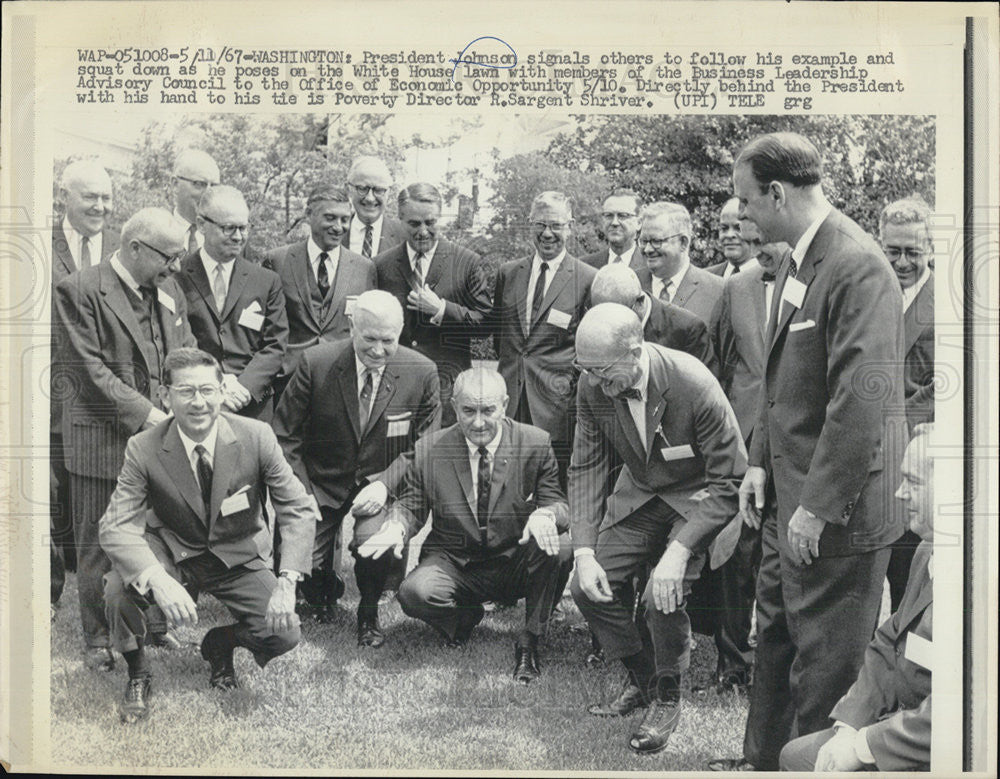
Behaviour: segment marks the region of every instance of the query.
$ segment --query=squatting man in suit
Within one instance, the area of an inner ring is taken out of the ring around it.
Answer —
[[[174,215],[185,230],[185,240],[188,253],[193,254],[204,245],[204,234],[197,221],[199,202],[207,191],[220,183],[220,171],[214,159],[204,151],[193,149],[186,149],[178,154],[174,164],[171,180],[174,206]]]
[[[202,248],[185,258],[177,278],[187,297],[190,325],[200,348],[214,356],[223,365],[224,410],[269,422],[273,415],[274,383],[281,367],[288,341],[288,327],[284,295],[278,274],[241,257],[249,232],[249,210],[241,193],[233,187],[222,185],[209,188],[199,201],[197,225],[203,236]]]
[[[176,347],[196,345],[188,323],[184,294],[172,277],[185,253],[183,231],[169,212],[160,207],[139,210],[122,227],[120,249],[106,262],[83,269],[64,278],[55,289],[55,326],[62,337],[56,367],[73,391],[63,399],[62,428],[73,510],[74,534],[77,548],[80,607],[87,666],[104,670],[113,669],[101,581],[111,565],[97,538],[98,519],[104,513],[121,469],[127,440],[134,434],[166,419],[159,392],[165,356]]]
[[[381,525],[383,510],[390,494],[396,494],[418,438],[438,428],[440,420],[438,372],[435,364],[421,354],[399,345],[404,313],[396,298],[384,290],[369,290],[358,297],[353,310],[350,339],[320,344],[305,351],[279,402],[274,421],[275,433],[294,472],[317,500],[321,512],[308,582],[303,582],[302,593],[322,622],[333,619],[333,603],[344,589],[332,569],[335,538],[348,511],[355,516],[354,539],[350,548],[355,554],[355,576],[361,597],[357,613],[358,645],[377,648],[386,641],[378,620],[378,600],[393,578],[402,581],[407,560],[390,557],[376,560],[356,555],[358,545]]]
[[[703,364],[690,355],[643,341],[641,325],[633,310],[606,302],[586,312],[576,336],[576,361],[583,374],[577,392],[578,421],[569,481],[569,500],[576,570],[571,592],[609,659],[621,659],[628,672],[627,683],[614,701],[589,707],[595,716],[624,716],[648,706],[641,724],[629,739],[630,748],[641,755],[663,751],[680,718],[682,676],[690,664],[691,632],[684,601],[704,562],[704,551],[720,529],[736,517],[738,484],[746,469],[746,455],[734,414],[715,378]],[[634,577],[653,567],[643,596],[647,631],[633,623],[631,604],[622,598]],[[625,464],[602,513],[612,449]]]
[[[548,433],[506,418],[507,389],[498,372],[479,368],[459,374],[452,399],[458,424],[419,440],[412,465],[381,529],[362,546],[358,554],[378,558],[390,547],[400,556],[406,540],[420,530],[430,510],[433,514],[432,529],[422,547],[420,564],[404,579],[397,595],[405,614],[433,625],[453,647],[464,644],[484,614],[483,601],[509,602],[526,597],[525,624],[516,643],[514,678],[526,685],[539,676],[538,641],[563,590],[571,563],[568,511]]]
[[[125,656],[129,675],[121,710],[123,722],[132,723],[148,715],[152,676],[145,652],[146,610],[154,601],[174,625],[194,625],[198,618],[192,593],[209,592],[227,606],[236,622],[208,630],[201,643],[201,654],[211,667],[210,686],[225,691],[239,686],[233,665],[234,648],[247,647],[260,667],[296,646],[301,635],[295,609],[295,582],[308,568],[316,521],[315,504],[288,465],[270,427],[259,421],[221,413],[224,395],[221,367],[212,356],[197,349],[179,348],[168,355],[159,392],[165,407],[174,415],[129,441],[117,486],[100,524],[100,542],[114,566],[105,580],[105,597],[115,648]],[[271,567],[272,533],[263,516],[261,494],[267,487],[281,532],[281,573],[276,579]]]
[[[930,771],[931,735],[931,678],[934,659],[932,625],[934,507],[933,502],[933,458],[928,451],[934,424],[919,424],[905,452],[902,467],[902,480],[896,494],[906,507],[908,529],[922,539],[914,558],[905,592],[898,609],[880,627],[865,651],[864,662],[855,681],[829,714],[834,726],[789,742],[780,753],[780,768],[785,771]]]
[[[762,559],[757,584],[757,647],[742,758],[711,761],[713,770],[776,770],[781,748],[792,738],[826,729],[830,710],[857,677],[878,613],[891,544],[904,532],[892,498],[893,480],[906,442],[902,370],[902,301],[897,280],[879,247],[857,224],[833,208],[822,192],[822,157],[811,141],[793,132],[758,136],[740,151],[733,168],[734,193],[740,202],[740,216],[755,222],[766,242],[782,241],[793,247],[776,280],[757,423],[751,443],[750,465],[740,490],[741,513],[749,524],[762,527]]]

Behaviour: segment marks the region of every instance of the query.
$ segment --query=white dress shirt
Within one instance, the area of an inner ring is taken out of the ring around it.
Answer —
[[[608,264],[616,264],[619,262],[623,264],[627,267],[630,267],[633,256],[637,248],[636,244],[633,244],[632,247],[619,255],[610,245],[608,249],[609,253]],[[619,256],[619,260],[614,259]]]
[[[673,301],[687,271],[690,266],[690,262],[689,258],[685,258],[679,271],[670,277],[664,280],[654,275],[652,279],[652,291],[654,296],[662,300],[661,293],[664,287],[669,284],[669,289],[670,301]]]
[[[187,436],[179,425],[177,428],[179,436],[187,454],[189,464],[195,477],[196,482],[198,482],[198,474],[197,465],[199,457],[195,450],[199,444],[205,448],[209,466],[214,469],[214,455],[218,433],[218,423],[216,421],[202,441],[196,442]]]
[[[314,239],[310,236],[307,241],[307,253],[314,280],[319,281],[319,275],[320,255],[325,251],[315,243]],[[327,259],[325,263],[327,270],[329,282],[332,289],[340,257],[341,247],[339,246],[327,252]]]
[[[751,270],[759,265],[759,263],[756,257],[751,257],[738,267],[740,273]],[[734,266],[732,262],[727,262],[723,275],[723,279],[729,279],[736,271],[736,266]]]
[[[367,226],[360,218],[355,217],[351,219],[350,228],[350,245],[356,253],[362,254],[364,242],[364,238]],[[384,222],[384,214],[371,224],[372,230],[372,259],[376,256],[380,244],[381,234]]]
[[[536,251],[532,262],[525,307],[525,322],[530,324],[532,320],[532,305],[538,278],[540,273],[542,260]],[[543,292],[543,299],[551,284],[552,279],[567,254],[564,248],[554,259],[544,261],[548,264]]]
[[[81,263],[82,253],[82,243],[84,236],[75,229],[65,216],[62,221],[62,227],[70,253],[78,270],[84,267]],[[98,265],[101,261],[103,246],[103,233],[99,231],[96,235],[89,237],[90,265]]]
[[[182,216],[175,208],[173,212],[173,216],[184,229],[185,233],[184,242],[186,248],[189,244],[190,230],[193,225],[195,228],[195,238],[198,248],[202,249],[204,245],[204,234],[197,227]]]
[[[230,287],[230,282],[235,262],[235,258],[228,262],[220,263],[210,256],[206,249],[203,246],[200,252],[200,257],[210,283],[214,292],[214,284],[216,277],[217,269],[221,264],[223,279],[224,277],[227,294]]]

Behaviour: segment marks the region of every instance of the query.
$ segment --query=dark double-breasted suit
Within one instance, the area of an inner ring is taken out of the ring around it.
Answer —
[[[185,296],[173,277],[163,281],[149,310],[159,328],[160,344],[154,345],[136,313],[132,290],[126,288],[109,261],[68,276],[55,288],[55,317],[62,339],[54,384],[60,387],[63,406],[62,427],[66,465],[69,472],[78,558],[78,583],[85,640],[89,646],[108,646],[107,625],[103,607],[102,580],[110,565],[97,540],[97,521],[105,509],[122,466],[127,440],[142,428],[152,408],[161,405],[157,393],[160,360],[173,348],[196,346],[188,321]],[[151,365],[154,354],[161,356]]]
[[[821,224],[799,265],[795,280],[789,280],[790,261],[784,262],[777,276],[764,361],[764,377],[756,426],[751,443],[750,464],[765,468],[770,492],[762,530],[763,557],[757,586],[758,646],[744,754],[758,769],[776,767],[779,750],[790,737],[824,729],[831,707],[855,679],[877,618],[890,545],[904,530],[892,498],[907,437],[902,378],[902,304],[897,280],[879,247],[854,222],[833,209]],[[792,561],[788,546],[788,522],[799,505],[824,521],[817,558],[807,567]],[[793,298],[801,300],[782,303],[785,287]]]
[[[210,506],[205,507],[198,482],[179,433],[177,422],[171,418],[132,438],[127,446],[123,467],[108,507],[100,521],[100,543],[112,561],[114,573],[109,576],[106,590],[116,647],[121,651],[136,649],[136,610],[144,610],[132,587],[148,576],[150,568],[159,565],[191,589],[209,591],[229,607],[240,623],[242,644],[253,651],[261,665],[298,643],[299,628],[272,635],[266,628],[264,617],[267,603],[276,584],[272,568],[272,529],[263,515],[262,496],[267,488],[280,532],[282,568],[300,572],[308,572],[316,524],[315,505],[285,460],[271,428],[259,421],[223,413],[216,422],[218,431],[212,461],[212,486]]]
[[[321,342],[338,340],[349,336],[350,322],[347,312],[350,300],[366,291],[376,288],[377,280],[374,262],[342,246],[334,250],[338,255],[335,276],[326,297],[322,297],[308,257],[307,240],[274,249],[267,254],[263,265],[279,274],[284,295],[289,329],[288,348],[285,353],[281,375],[287,378],[293,373],[299,357],[304,350]]]
[[[237,413],[268,422],[273,415],[274,383],[281,368],[288,343],[288,323],[282,286],[276,273],[240,257],[234,259],[225,304],[221,312],[217,310],[210,282],[199,251],[186,257],[182,262],[178,280],[187,298],[188,318],[199,348],[213,355],[222,365],[224,373],[235,375],[240,383],[250,391],[252,400]]]

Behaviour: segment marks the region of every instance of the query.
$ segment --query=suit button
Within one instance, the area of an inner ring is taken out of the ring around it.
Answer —
[[[411,347],[415,348],[418,346],[418,342],[415,340],[414,339],[411,343]]]
[[[181,552],[181,557],[187,557],[187,552]]]
[[[774,400],[768,400],[768,407],[770,408],[774,406]]]

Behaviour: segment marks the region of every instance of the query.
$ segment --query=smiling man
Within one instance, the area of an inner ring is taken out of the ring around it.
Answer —
[[[355,213],[341,244],[346,248],[351,248],[370,260],[406,240],[406,233],[399,221],[385,214],[385,207],[392,181],[392,176],[386,164],[376,157],[362,156],[353,161],[347,177],[347,187]]]
[[[359,294],[376,287],[376,270],[372,261],[346,248],[345,240],[350,227],[353,211],[348,193],[344,188],[327,184],[320,184],[312,188],[307,198],[306,215],[311,233],[306,240],[277,248],[267,254],[263,265],[279,273],[285,299],[289,330],[289,343],[278,384],[281,389],[294,371],[301,353],[307,348],[323,341],[332,341],[348,337],[350,329],[348,311]]]
[[[642,325],[632,309],[606,302],[587,311],[576,335],[576,361],[583,373],[577,395],[578,422],[569,477],[569,502],[576,570],[572,585],[573,597],[610,660],[621,659],[629,679],[615,700],[588,708],[594,716],[626,716],[641,708],[649,707],[640,726],[629,739],[629,748],[642,755],[663,751],[681,716],[681,680],[690,663],[691,629],[684,603],[705,559],[704,554],[712,539],[738,514],[737,487],[746,467],[746,454],[735,416],[715,378],[696,357],[643,341]],[[641,631],[632,619],[631,581],[642,574],[652,568],[643,597],[647,630]],[[606,495],[613,452],[624,465],[613,491]]]
[[[107,221],[111,217],[113,208],[112,182],[106,170],[95,160],[84,160],[71,163],[63,170],[58,196],[63,208],[63,218],[53,229],[52,241],[53,253],[53,287],[67,275],[83,268],[100,263],[113,253],[117,245],[117,236],[107,228]]]
[[[398,343],[404,316],[398,301],[388,292],[373,289],[360,295],[355,303],[349,339],[320,344],[305,351],[278,405],[273,428],[294,471],[317,500],[321,511],[312,558],[310,581],[303,586],[303,593],[323,621],[333,620],[333,555],[336,536],[348,511],[355,515],[355,537],[350,549],[355,552],[368,526],[378,521],[390,493],[395,493],[408,464],[415,442],[423,435],[438,428],[440,419],[438,372],[432,361]],[[361,598],[357,613],[358,645],[377,648],[386,640],[378,621],[378,601],[391,575],[401,581],[406,560],[356,558],[355,574]]]
[[[568,512],[548,434],[541,430],[506,418],[507,392],[501,375],[489,369],[471,369],[459,375],[452,398],[458,424],[420,440],[396,500],[380,530],[363,545],[358,553],[378,558],[391,548],[400,555],[405,541],[418,532],[433,511],[432,529],[421,548],[421,562],[404,580],[397,595],[405,613],[435,627],[451,645],[464,645],[483,616],[483,601],[511,602],[526,597],[525,624],[516,641],[514,679],[527,684],[539,676],[538,643],[568,577],[571,561]]]
[[[212,157],[204,151],[196,149],[187,149],[179,153],[175,161],[171,182],[173,190],[174,214],[185,230],[185,239],[188,250],[192,254],[204,245],[204,234],[197,224],[198,203],[208,190],[220,183],[220,172],[218,166]]]
[[[375,258],[378,288],[394,295],[406,311],[401,341],[430,359],[438,366],[444,425],[452,424],[455,418],[450,399],[454,380],[461,371],[472,366],[471,339],[477,334],[490,307],[487,270],[478,254],[452,243],[439,234],[443,226],[441,222],[442,198],[436,187],[426,183],[414,183],[400,191],[398,201],[399,215],[406,233],[406,241]]]
[[[622,264],[636,271],[646,268],[641,252],[637,251],[635,239],[639,228],[639,196],[633,190],[621,189],[615,191],[604,200],[600,216],[602,231],[608,245],[607,249],[581,257],[582,261],[598,269],[609,265]]]
[[[755,257],[759,242],[756,246],[744,235],[739,217],[739,201],[735,198],[730,198],[719,212],[718,235],[718,243],[725,259],[721,262],[706,268],[709,272],[727,279],[735,273],[751,269],[756,266]]]
[[[129,677],[121,707],[122,721],[133,724],[149,714],[152,676],[144,650],[147,634],[146,611],[154,602],[174,625],[194,625],[199,620],[193,596],[205,591],[222,601],[236,621],[209,629],[201,642],[201,655],[211,666],[210,686],[224,691],[239,686],[232,662],[235,647],[248,648],[260,667],[293,648],[301,637],[295,607],[295,581],[307,570],[316,521],[315,505],[285,461],[271,429],[263,423],[222,413],[224,394],[221,368],[212,356],[197,349],[180,348],[167,356],[159,393],[165,408],[174,415],[129,441],[114,495],[100,522],[100,543],[114,565],[105,582],[105,595],[115,648],[125,656]],[[262,493],[268,489],[281,537],[282,571],[277,579],[271,570],[272,532],[262,513]]]
[[[58,383],[73,387],[63,401],[62,422],[78,559],[78,585],[87,665],[107,670],[113,668],[102,591],[102,578],[111,566],[97,539],[97,523],[114,489],[128,439],[140,430],[151,427],[166,418],[159,393],[166,354],[175,347],[196,345],[187,320],[185,296],[172,277],[185,251],[183,230],[166,209],[150,208],[137,212],[121,229],[121,248],[107,262],[91,266],[64,278],[55,290],[55,324],[61,336],[55,370],[62,375]]]
[[[566,245],[572,234],[573,219],[570,201],[562,192],[541,192],[532,203],[527,225],[536,250],[533,255],[504,263],[499,270],[489,322],[499,360],[498,369],[503,376],[510,396],[507,413],[513,419],[542,428],[550,434],[560,471],[561,484],[565,482],[572,447],[574,420],[574,403],[577,373],[573,366],[575,331],[589,304],[590,289],[596,270],[567,253]]]

